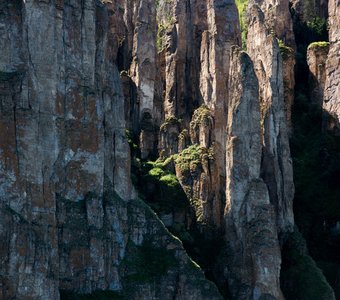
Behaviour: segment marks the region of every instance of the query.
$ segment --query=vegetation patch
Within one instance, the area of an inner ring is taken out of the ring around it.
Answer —
[[[196,144],[194,144],[185,149],[180,153],[173,156],[177,167],[179,168],[181,172],[183,172],[196,169],[204,160],[213,160],[214,158],[214,154],[212,148],[208,149],[200,145]]]
[[[246,45],[248,29],[247,22],[247,14],[248,0],[236,0],[236,5],[238,10],[240,22],[241,31],[242,39],[242,49],[246,50]]]
[[[166,116],[165,122],[161,125],[160,130],[161,132],[163,132],[161,131],[166,132],[167,128],[171,126],[180,126],[182,121],[182,120],[177,118],[174,116],[168,116],[167,118]]]
[[[327,32],[327,20],[319,17],[315,17],[306,22],[308,30],[315,35],[319,35],[319,36],[323,35],[326,30]]]
[[[318,41],[320,42],[315,42],[311,43],[308,47],[310,49],[317,49],[319,48],[324,49],[329,47],[330,43],[325,41]]]
[[[285,45],[283,41],[279,39],[277,39],[280,51],[281,54],[283,59],[286,59],[290,57],[294,57],[294,52],[293,48],[289,47],[290,46]]]
[[[171,164],[173,158],[171,157],[164,160],[158,160],[154,162],[148,161],[144,162],[138,159],[136,161],[139,166],[134,165],[133,170],[134,175],[133,178],[134,183],[140,194],[141,198],[145,201],[158,213],[169,213],[175,210],[184,209],[188,207],[189,203],[185,194],[176,176],[166,168]]]
[[[166,39],[165,39],[168,32],[171,31],[174,24],[174,20],[172,16],[170,15],[169,15],[166,20],[165,22],[159,22],[158,24],[157,37],[156,41],[156,45],[158,52],[162,52],[165,48],[166,44]],[[157,8],[160,5],[156,3]]]
[[[212,117],[210,109],[205,105],[200,106],[197,110],[195,110],[190,123],[190,129],[196,129],[198,126],[203,125],[208,126],[212,121]]]

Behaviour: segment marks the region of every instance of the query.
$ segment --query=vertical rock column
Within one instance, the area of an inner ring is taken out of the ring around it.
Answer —
[[[210,144],[202,146],[211,147],[214,154],[214,159],[211,177],[211,190],[213,197],[208,201],[211,205],[212,216],[215,224],[219,226],[223,210],[223,206],[225,199],[224,191],[225,189],[225,153],[226,146],[225,142],[226,130],[226,117],[228,110],[228,84],[231,46],[236,45],[240,45],[241,39],[238,15],[235,3],[231,1],[219,0],[211,0],[207,2],[207,30],[202,33],[201,54],[200,91],[205,105],[209,108],[214,121],[212,127]],[[204,131],[210,130],[204,127]]]
[[[261,166],[261,140],[259,90],[258,83],[250,57],[235,47],[232,57],[229,78],[229,92],[226,165],[226,195],[225,224],[226,239],[228,243],[228,267],[225,271],[233,298],[238,299],[260,299],[267,297],[275,299],[282,299],[279,283],[279,278],[281,258],[276,228],[276,219],[274,206],[270,202],[267,187],[260,176]]]
[[[294,100],[295,74],[294,76],[295,58],[294,51],[296,48],[295,38],[293,28],[293,21],[290,12],[290,4],[289,0],[269,1],[250,0],[247,8],[251,8],[254,4],[259,6],[264,15],[265,23],[271,34],[274,34],[280,41],[280,50],[283,62],[283,73],[284,95],[285,110],[287,121],[287,125],[288,131],[291,131],[291,123],[292,107]]]
[[[133,31],[127,36],[133,35],[132,42],[132,60],[130,68],[130,75],[136,86],[136,100],[139,111],[133,112],[139,116],[140,132],[140,146],[142,158],[146,158],[153,153],[155,143],[154,112],[155,83],[156,77],[156,15],[156,5],[154,0],[141,0],[139,1],[127,1],[126,10],[125,15],[129,14],[131,24],[127,23],[128,30]]]
[[[310,73],[309,81],[310,89],[310,94],[312,102],[316,104],[320,107],[322,107],[324,98],[324,92],[326,77],[326,63],[327,57],[329,50],[329,44],[326,42],[319,43],[313,43],[308,47],[307,52],[307,62],[309,67]]]
[[[340,9],[339,2],[335,0],[329,0],[329,29],[330,27],[329,35],[330,47],[327,61],[326,66],[326,79],[324,95],[324,101],[323,108],[325,112],[325,116],[327,124],[327,128],[333,131],[338,134],[340,133],[340,53]]]
[[[277,223],[279,233],[292,230],[294,225],[293,208],[293,203],[294,189],[292,163],[290,153],[286,120],[284,109],[284,104],[282,60],[278,45],[276,38],[271,35],[269,30],[265,23],[265,18],[263,13],[259,7],[255,5],[250,8],[247,47],[248,52],[254,63],[255,72],[259,81],[259,91],[261,114],[262,121],[261,122],[263,138],[263,146],[262,177],[267,185],[269,190],[270,201],[274,204],[276,211]]]

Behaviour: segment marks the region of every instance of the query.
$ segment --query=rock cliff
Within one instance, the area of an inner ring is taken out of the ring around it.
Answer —
[[[327,115],[325,116],[327,124],[327,128],[339,134],[340,124],[339,126],[340,118],[340,102],[339,98],[340,92],[340,70],[339,66],[340,32],[340,10],[339,3],[333,0],[329,0],[329,29],[330,27],[329,35],[330,47],[326,67],[326,78],[324,99],[324,103],[323,107]]]
[[[120,77],[117,66],[117,52],[125,32],[122,8],[117,1],[83,1],[14,1],[1,3],[1,71],[0,164],[1,228],[0,232],[1,248],[0,299],[59,299],[60,291],[70,291],[80,293],[90,293],[97,290],[111,290],[123,295],[128,299],[174,299],[221,299],[215,285],[206,280],[200,270],[185,253],[180,242],[170,235],[159,220],[149,208],[132,199],[136,197],[131,184],[129,147],[125,135],[124,100]],[[133,76],[138,91],[142,111],[152,108],[143,88],[144,82]],[[134,61],[143,62],[151,52],[143,50],[137,44],[134,50]],[[137,64],[134,70],[141,67]]]
[[[237,6],[241,2],[229,0],[15,0],[0,2],[0,299],[72,299],[80,296],[116,299],[285,299],[281,288],[289,285],[281,271],[284,245],[290,245],[295,225],[293,210],[294,187],[289,135],[294,134],[291,124],[295,82],[294,71],[297,42],[288,0],[272,1],[248,0],[244,15],[247,31],[242,34]],[[329,2],[330,38],[329,49],[311,46],[308,51],[308,62],[312,73],[313,95],[329,114],[329,129],[338,128],[338,61],[339,5],[333,0]],[[292,1],[293,13],[304,22],[309,11],[314,18],[317,5],[324,7],[324,1],[315,1],[315,7],[301,10],[302,1]],[[335,299],[332,290],[325,283],[327,299]],[[246,53],[239,48],[246,43]],[[197,259],[200,267],[190,257]]]

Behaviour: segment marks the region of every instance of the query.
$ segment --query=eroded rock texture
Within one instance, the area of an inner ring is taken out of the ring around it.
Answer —
[[[238,45],[240,41],[240,32],[236,7],[233,1],[215,0],[213,1],[161,1],[158,10],[159,34],[161,50],[160,55],[165,60],[164,101],[165,123],[161,126],[159,147],[165,156],[181,151],[186,145],[181,138],[185,134],[190,135],[190,144],[197,144],[207,149],[211,148],[214,158],[202,168],[195,168],[190,171],[192,180],[181,180],[191,199],[197,204],[193,206],[204,212],[200,223],[220,227],[223,212],[225,177],[225,146],[227,102],[227,89],[230,49],[232,45]],[[178,170],[177,174],[180,179],[184,179],[182,172]]]
[[[238,299],[258,299],[265,297],[271,297],[275,299],[283,299],[281,293],[279,285],[279,277],[281,260],[274,206],[270,201],[267,186],[261,178],[261,150],[262,146],[261,139],[259,89],[258,83],[251,60],[246,54],[234,49],[230,68],[228,122],[227,131],[228,135],[227,142],[227,163],[226,167],[227,175],[226,193],[227,197],[225,214],[226,230],[226,239],[229,243],[230,251],[227,275],[233,298]]]
[[[248,6],[248,18],[251,13],[251,9],[254,5],[258,5],[262,12],[264,17],[263,21],[270,32],[272,34],[279,40],[280,46],[280,51],[282,55],[283,63],[284,103],[288,130],[291,131],[291,113],[294,100],[295,74],[294,76],[295,58],[295,52],[296,46],[293,28],[293,21],[289,7],[290,3],[288,0],[272,1],[266,1],[250,0]]]
[[[287,45],[295,49],[295,39],[293,29],[293,24],[291,15],[289,10],[290,0],[283,0],[275,1],[271,0],[267,1],[257,0],[250,0],[248,7],[250,10],[253,5],[258,5],[264,14],[266,24],[272,31],[275,35]]]
[[[324,102],[323,109],[325,110],[326,116],[327,128],[339,134],[340,124],[340,101],[339,97],[340,93],[340,57],[339,53],[340,49],[340,7],[338,1],[330,0],[329,3],[329,29],[330,27],[329,35],[330,47],[326,67],[326,79],[324,97]]]
[[[328,14],[328,0],[310,0],[306,1],[298,0],[292,0],[291,3],[293,13],[295,17],[302,21],[306,22],[311,20],[316,17],[323,18],[327,18]]]
[[[282,60],[277,41],[270,33],[268,28],[264,20],[264,14],[258,6],[254,5],[250,10],[250,14],[247,45],[248,52],[254,63],[255,72],[259,81],[259,95],[261,111],[263,142],[264,146],[263,151],[262,171],[262,176],[268,187],[271,201],[274,205],[276,210],[278,231],[281,232],[292,230],[294,222],[292,204],[294,193],[293,173],[289,147],[288,134],[284,109],[284,97],[282,64]]]
[[[89,293],[95,290],[108,289],[118,292],[122,291],[128,299],[221,299],[216,289],[186,255],[180,242],[171,237],[157,217],[146,207],[131,199],[135,197],[130,178],[130,165],[129,150],[125,135],[124,100],[116,58],[120,43],[125,34],[123,15],[120,3],[113,1],[85,1],[7,1],[0,4],[1,15],[0,101],[0,217],[0,247],[1,251],[0,280],[0,299],[59,299],[59,290],[70,290],[81,293]],[[141,112],[152,110],[149,100],[149,85],[136,75],[133,79],[137,85]],[[150,252],[168,257],[168,265],[160,269],[156,266],[139,270],[152,260],[144,255]],[[134,51],[136,72],[152,53],[137,42]],[[145,29],[140,25],[135,37]]]
[[[216,287],[205,278],[201,270],[190,260],[179,241],[168,233],[163,224],[144,202],[139,201],[130,180],[130,152],[125,135],[126,128],[137,136],[141,161],[158,156],[160,164],[168,162],[168,169],[174,171],[190,202],[189,212],[177,208],[160,216],[163,222],[170,227],[176,222],[189,231],[194,227],[204,238],[217,237],[222,243],[221,256],[214,258],[211,269],[221,290],[229,292],[233,299],[284,299],[280,288],[281,242],[294,225],[292,201],[294,193],[292,166],[288,138],[294,92],[294,55],[295,43],[288,1],[249,1],[248,18],[247,54],[239,50],[241,36],[236,4],[231,0],[102,0],[15,1],[0,3],[0,247],[0,299],[59,299],[60,290],[78,293],[90,293],[97,290],[111,290],[128,299],[222,299]],[[331,42],[326,71],[325,107],[332,115],[336,114],[338,45],[336,24],[331,34]],[[331,22],[338,24],[338,7],[335,0],[330,5]]]
[[[313,43],[308,47],[307,52],[307,62],[309,67],[310,73],[310,77],[309,81],[311,93],[311,98],[313,102],[315,102],[318,106],[322,106],[324,97],[324,92],[326,77],[326,63],[327,57],[329,50],[329,43]]]

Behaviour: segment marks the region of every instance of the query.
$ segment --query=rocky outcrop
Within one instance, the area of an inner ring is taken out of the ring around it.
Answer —
[[[290,155],[287,126],[284,111],[284,95],[282,71],[282,60],[276,38],[271,35],[270,31],[266,25],[264,15],[260,8],[255,5],[250,10],[247,45],[247,50],[254,63],[255,72],[259,81],[259,93],[262,123],[263,144],[262,177],[267,185],[269,190],[270,201],[275,206],[277,218],[278,231],[283,232],[292,230],[294,222],[292,204],[294,193],[292,162]]]
[[[308,46],[307,52],[307,62],[309,67],[310,73],[309,83],[310,89],[310,96],[313,102],[320,107],[322,106],[324,97],[324,92],[326,77],[326,63],[327,57],[329,50],[329,43],[325,42],[316,42]]]
[[[9,1],[0,3],[1,21],[0,29],[2,54],[0,58],[0,229],[0,299],[59,299],[59,290],[68,290],[80,293],[90,293],[95,290],[108,290],[115,291],[129,299],[221,299],[213,284],[207,281],[199,269],[185,253],[180,242],[171,236],[150,209],[136,200],[129,200],[136,197],[130,179],[130,160],[129,149],[125,135],[124,98],[116,60],[121,41],[125,34],[123,14],[118,1]],[[138,59],[136,69],[149,58],[143,56],[143,47],[137,43],[135,52]],[[143,90],[144,79],[134,78],[140,96],[151,96]],[[143,109],[149,104],[148,99],[143,99]]]
[[[328,0],[310,0],[306,1],[298,0],[291,0],[291,8],[293,12],[294,17],[299,19],[299,20],[304,22],[311,21],[313,18],[318,17],[324,19],[326,19],[328,15]]]
[[[215,226],[220,227],[223,213],[225,170],[225,134],[227,103],[227,86],[230,50],[231,46],[240,44],[240,31],[236,7],[234,3],[224,0],[212,1],[160,1],[158,11],[160,56],[164,58],[165,63],[164,78],[164,103],[165,121],[160,130],[160,141],[159,146],[161,153],[167,156],[183,150],[183,143],[181,142],[182,132],[186,130],[190,135],[190,144],[201,146],[214,153],[214,160],[210,161],[208,169],[193,170],[193,180],[182,182],[182,184],[188,192],[188,197],[194,199],[200,210],[204,206],[205,223],[211,223]],[[179,170],[177,174],[180,179],[185,177]],[[206,113],[211,116],[207,118]]]
[[[248,9],[257,4],[263,13],[265,23],[271,34],[275,35],[279,42],[280,50],[283,62],[283,73],[284,95],[285,110],[286,114],[288,131],[291,132],[292,107],[294,102],[294,97],[295,77],[294,73],[295,61],[295,52],[296,46],[293,28],[293,20],[289,8],[290,3],[288,0],[272,1],[264,1],[251,0],[248,5]]]
[[[131,54],[128,52],[127,56],[131,55],[131,62],[129,68],[129,74],[136,87],[136,93],[133,101],[137,107],[133,114],[138,116],[138,120],[134,125],[135,131],[140,132],[140,146],[142,158],[146,158],[153,153],[155,146],[155,134],[154,121],[155,108],[154,104],[155,94],[156,68],[156,10],[155,1],[149,0],[143,0],[139,1],[124,1],[124,19],[126,23],[127,35],[123,50],[127,50],[131,49]]]
[[[324,101],[323,108],[325,112],[325,119],[327,124],[327,128],[333,131],[338,134],[340,127],[340,102],[339,98],[340,92],[340,70],[339,66],[340,58],[339,54],[340,48],[340,10],[339,3],[334,0],[329,0],[329,29],[330,27],[329,35],[330,47],[327,61],[326,66],[326,79],[324,97]]]
[[[259,89],[258,83],[251,60],[246,54],[234,48],[231,64],[229,86],[229,99],[227,137],[227,161],[226,170],[227,174],[226,193],[227,197],[225,213],[226,239],[229,243],[229,263],[226,272],[233,299],[259,299],[267,297],[271,299],[283,299],[279,285],[279,277],[281,260],[274,206],[270,201],[267,186],[261,178],[261,141]]]
[[[283,73],[284,95],[284,107],[287,123],[287,128],[290,135],[292,132],[292,111],[294,102],[295,92],[295,65],[296,63],[295,58],[295,54],[294,50],[290,47],[283,45],[279,44],[283,65]]]
[[[295,50],[295,39],[294,35],[292,18],[289,10],[290,2],[289,0],[281,0],[277,1],[269,0],[271,1],[254,0],[250,0],[248,6],[249,10],[254,5],[258,5],[264,14],[266,24],[269,29],[274,33],[277,38],[281,40],[287,45]]]

